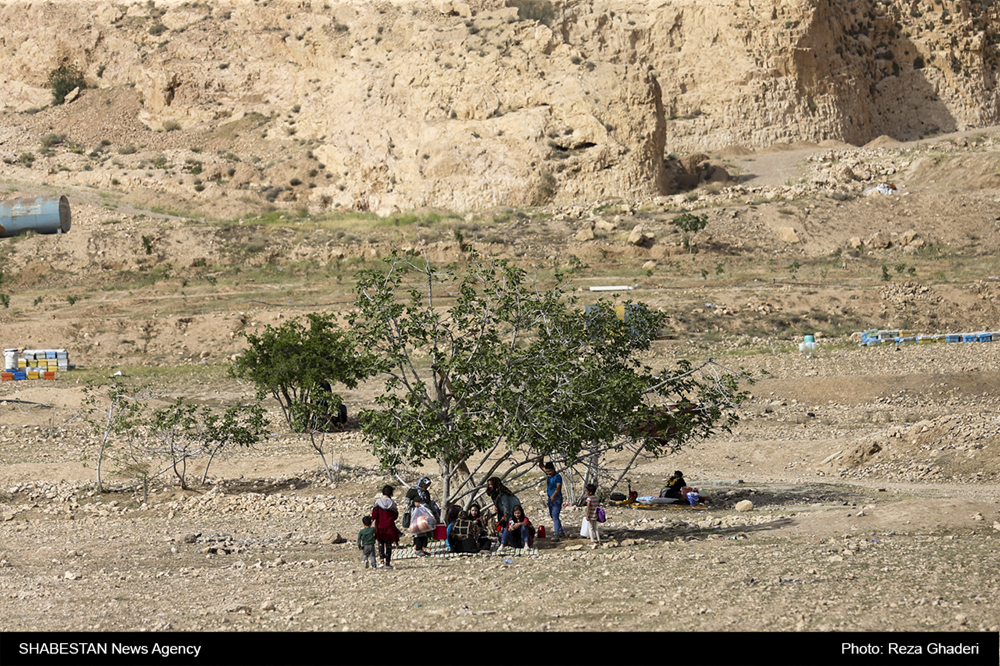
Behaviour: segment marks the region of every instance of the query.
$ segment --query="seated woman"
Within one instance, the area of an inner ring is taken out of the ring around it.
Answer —
[[[448,510],[446,516],[445,524],[450,531],[451,526],[458,517],[461,512],[461,508],[457,505],[452,505]]]
[[[481,545],[482,534],[480,524],[470,519],[467,512],[461,511],[455,521],[449,526],[448,537],[448,542],[450,550],[457,553],[476,553],[483,549]],[[487,539],[486,549],[489,549],[489,543]]]
[[[687,485],[680,470],[674,472],[673,476],[666,480],[666,485],[661,491],[659,496],[662,498],[672,498],[680,500],[684,499],[681,492],[682,488]]]
[[[457,505],[451,505],[446,513],[446,518],[443,524],[446,525],[446,541],[448,544],[450,550],[451,548],[451,542],[450,537],[452,528],[459,515],[461,512],[461,508]]]
[[[520,504],[513,506],[512,512],[512,516],[509,520],[507,525],[503,530],[501,534],[501,545],[508,546],[515,548],[523,548],[532,546],[534,537],[534,528],[525,514]]]
[[[478,526],[480,535],[477,541],[480,550],[487,550],[491,548],[492,542],[490,536],[496,536],[496,529],[491,520],[481,513],[480,507],[478,503],[474,503],[469,507],[468,514],[468,518]]]

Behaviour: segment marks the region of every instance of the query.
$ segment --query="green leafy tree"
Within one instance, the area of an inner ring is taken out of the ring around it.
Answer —
[[[707,226],[708,218],[707,214],[697,215],[686,212],[672,219],[672,224],[678,227],[683,233],[683,245],[689,249],[689,253],[693,253],[691,240],[696,233]]]
[[[209,468],[214,457],[226,447],[241,446],[252,446],[260,441],[266,433],[267,419],[263,408],[257,403],[246,406],[239,405],[229,406],[220,414],[209,406],[198,406],[183,402],[183,398],[179,398],[169,406],[154,411],[143,424],[150,440],[158,446],[159,453],[167,458],[174,473],[183,489],[187,489],[187,466],[189,460],[208,456],[202,477],[203,484],[207,479]]]
[[[190,460],[208,457],[201,482],[206,482],[211,461],[226,447],[251,446],[263,439],[267,423],[264,410],[259,404],[229,406],[220,412],[219,408],[192,405],[179,398],[172,404],[156,409],[152,405],[160,398],[147,386],[131,385],[124,376],[116,377],[106,386],[89,386],[85,388],[84,418],[98,436],[98,451],[94,457],[99,493],[106,489],[103,475],[105,463],[110,463],[112,475],[125,478],[127,485],[116,491],[141,486],[145,500],[148,496],[151,481],[171,469],[182,488],[187,489],[187,465]]]
[[[233,377],[249,380],[256,386],[258,401],[270,396],[278,402],[289,428],[294,432],[308,434],[311,445],[320,456],[329,478],[334,481],[333,471],[326,457],[325,434],[331,427],[331,419],[338,413],[343,398],[332,389],[338,384],[352,389],[372,371],[374,365],[367,352],[359,346],[352,332],[339,329],[333,314],[310,314],[302,318],[294,318],[277,327],[268,326],[260,335],[245,334],[248,347],[231,366]]]
[[[731,424],[736,417],[722,418],[725,407],[741,401],[737,375],[720,372],[710,380],[701,380],[700,370],[683,361],[673,371],[655,371],[641,362],[665,316],[643,306],[628,308],[628,321],[617,318],[613,307],[605,302],[585,313],[575,308],[560,284],[547,289],[528,279],[524,271],[498,259],[473,256],[470,269],[458,278],[429,264],[394,254],[386,259],[386,270],[373,269],[359,273],[356,296],[357,313],[351,319],[362,343],[375,354],[375,367],[385,378],[385,389],[375,408],[359,414],[363,431],[384,468],[400,473],[402,467],[436,459],[444,484],[444,502],[471,501],[491,475],[514,481],[546,455],[562,466],[585,465],[585,477],[594,478],[603,454],[632,446],[635,455],[660,455]],[[672,410],[677,404],[687,405],[680,413]]]
[[[142,386],[130,386],[123,377],[115,376],[107,386],[91,385],[84,388],[84,419],[98,438],[98,449],[96,455],[84,454],[85,464],[93,457],[95,467],[98,492],[105,492],[104,465],[109,460],[120,468],[130,468],[139,473],[140,479],[148,493],[148,468],[136,458],[141,458],[130,444],[130,437],[137,431],[144,405],[153,397],[150,388]]]

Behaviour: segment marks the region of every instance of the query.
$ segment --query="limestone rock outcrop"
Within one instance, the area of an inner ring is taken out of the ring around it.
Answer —
[[[48,73],[65,63],[83,71],[88,88],[133,88],[141,105],[136,118],[153,131],[200,128],[222,135],[253,131],[323,165],[308,192],[280,191],[273,198],[378,212],[433,206],[458,210],[580,200],[653,197],[670,192],[663,156],[712,151],[731,144],[761,149],[776,142],[838,140],[858,145],[884,134],[899,140],[1000,122],[1000,94],[991,81],[998,62],[996,11],[970,0],[929,3],[781,0],[706,4],[689,0],[489,0],[373,3],[351,0],[254,3],[225,0],[191,3],[174,0],[13,0],[0,7],[0,91],[8,108],[23,112],[49,103]],[[700,173],[699,180],[724,180],[723,172]]]

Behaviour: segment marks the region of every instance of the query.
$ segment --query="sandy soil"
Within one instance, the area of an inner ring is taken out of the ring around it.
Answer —
[[[64,238],[35,237],[6,242],[11,307],[0,312],[5,346],[68,348],[76,369],[52,381],[0,383],[0,628],[7,630],[243,631],[415,629],[664,631],[679,613],[695,619],[694,629],[729,631],[999,631],[997,542],[1000,537],[1000,455],[996,415],[1000,344],[859,348],[849,335],[864,328],[913,326],[923,332],[997,329],[993,203],[999,192],[980,183],[958,190],[952,175],[925,165],[905,148],[892,148],[902,193],[899,197],[841,199],[811,192],[731,194],[723,203],[699,194],[712,221],[689,255],[669,223],[677,208],[552,209],[543,216],[492,220],[512,240],[492,247],[526,262],[581,260],[589,266],[576,277],[578,288],[627,278],[641,286],[636,295],[671,314],[671,330],[655,345],[650,361],[715,357],[761,376],[736,428],[673,456],[641,462],[628,477],[639,494],[655,494],[674,468],[711,499],[705,506],[652,509],[611,506],[600,549],[579,538],[539,541],[538,552],[529,556],[399,559],[395,570],[365,571],[353,541],[377,491],[387,481],[355,428],[331,437],[338,479],[329,482],[304,440],[277,426],[266,444],[213,461],[209,482],[184,491],[170,484],[155,487],[146,501],[134,492],[98,494],[93,489],[93,437],[82,430],[82,386],[120,370],[155,381],[166,394],[218,405],[246,398],[250,389],[225,376],[225,366],[246,333],[308,311],[342,309],[350,299],[348,257],[373,258],[413,229],[372,228],[353,241],[320,224],[309,229],[224,226],[100,206],[99,197],[81,190],[73,232]],[[816,159],[837,147],[817,146],[733,157],[744,165],[743,186],[776,187],[815,174]],[[873,230],[873,220],[895,235],[912,228],[937,249],[850,249],[849,239]],[[602,219],[627,233],[636,222],[657,235],[652,247],[631,247],[617,230],[589,244],[573,240],[584,219]],[[944,137],[940,154],[949,154],[970,183],[1000,162],[988,146],[976,152]],[[551,528],[537,484],[520,495],[533,521]],[[448,226],[430,245],[444,261],[463,256]],[[372,403],[379,386],[370,384],[344,394],[353,414]],[[794,348],[802,331],[822,332],[820,353],[806,358]],[[799,230],[799,243],[779,242],[774,232],[785,225]],[[263,237],[265,248],[239,256],[233,248]],[[581,510],[568,506],[563,522],[578,528]],[[36,260],[47,241],[58,259]],[[531,594],[507,594],[512,580]],[[741,499],[753,502],[751,512],[734,508]]]

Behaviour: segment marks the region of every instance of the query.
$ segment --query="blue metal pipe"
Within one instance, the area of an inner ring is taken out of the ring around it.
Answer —
[[[67,233],[71,226],[71,215],[68,199],[65,195],[56,197],[37,197],[0,201],[0,238],[9,238],[30,231],[42,234],[56,234]]]

